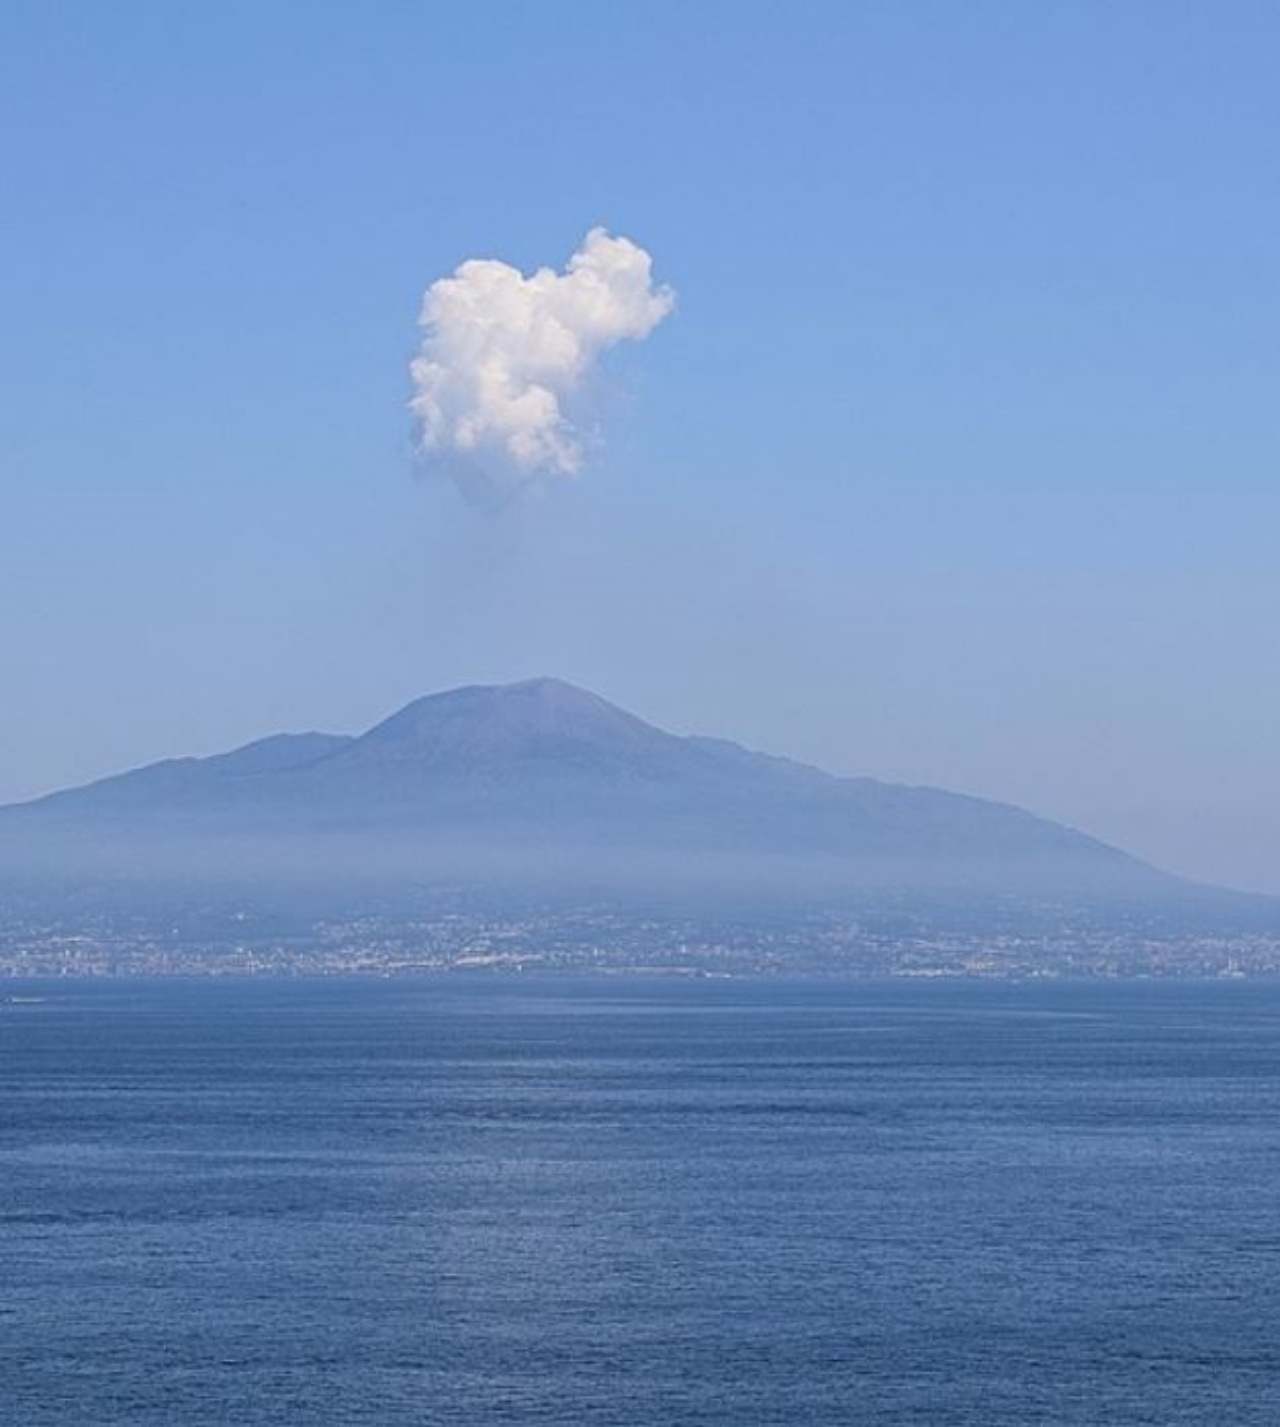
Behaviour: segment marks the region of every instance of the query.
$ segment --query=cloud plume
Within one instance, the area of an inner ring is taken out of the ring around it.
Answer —
[[[583,463],[583,441],[564,408],[604,351],[624,340],[643,340],[674,309],[673,291],[653,285],[650,254],[633,242],[597,228],[590,231],[561,274],[544,267],[527,277],[504,261],[471,259],[426,289],[419,322],[423,334],[421,349],[410,365],[414,392],[410,405],[416,419],[422,458],[449,471],[469,493],[500,498],[550,478],[577,475]]]

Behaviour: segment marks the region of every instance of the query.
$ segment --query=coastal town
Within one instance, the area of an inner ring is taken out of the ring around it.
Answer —
[[[1175,977],[1280,977],[1280,934],[1262,929],[1226,934],[1158,925],[1084,924],[1042,916],[1040,926],[966,927],[940,915],[818,910],[809,915],[729,916],[691,912],[643,912],[609,906],[468,907],[446,903],[438,907],[314,917],[268,913],[252,906],[200,909],[184,918],[102,912],[52,917],[44,909],[11,910],[0,925],[0,977],[115,976],[393,976],[486,971],[717,976],[962,977],[1002,979]]]

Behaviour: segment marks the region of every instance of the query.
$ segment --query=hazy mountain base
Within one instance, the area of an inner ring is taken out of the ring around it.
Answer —
[[[1081,976],[1280,974],[1280,918],[1274,900],[1187,889],[1155,899],[955,885],[835,885],[812,874],[807,894],[798,894],[792,868],[746,882],[722,869],[718,878],[646,881],[638,876],[626,887],[546,877],[421,882],[332,872],[324,877],[273,870],[211,879],[206,872],[139,876],[119,869],[72,877],[10,875],[0,882],[0,974],[404,974],[479,967],[710,974]]]

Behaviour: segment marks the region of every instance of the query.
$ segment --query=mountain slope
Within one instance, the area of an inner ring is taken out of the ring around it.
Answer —
[[[932,789],[845,778],[715,739],[671,735],[589,693],[553,679],[468,687],[418,699],[357,738],[316,734],[277,736],[214,758],[173,760],[0,811],[0,841],[130,844],[201,847],[281,840],[298,849],[340,837],[371,855],[419,850],[424,870],[446,849],[453,869],[501,851],[506,869],[556,854],[566,868],[712,858],[782,859],[793,865],[822,862],[833,876],[880,876],[897,881],[969,880],[1070,886],[1151,885],[1160,875],[1112,847],[1014,807]]]

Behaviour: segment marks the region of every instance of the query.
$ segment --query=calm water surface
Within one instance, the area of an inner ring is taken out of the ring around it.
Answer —
[[[0,1419],[22,1424],[547,1423],[656,1427],[769,1424],[1268,1424],[1280,1418],[1280,988],[1244,985],[1104,987],[508,979],[395,982],[0,983]]]

